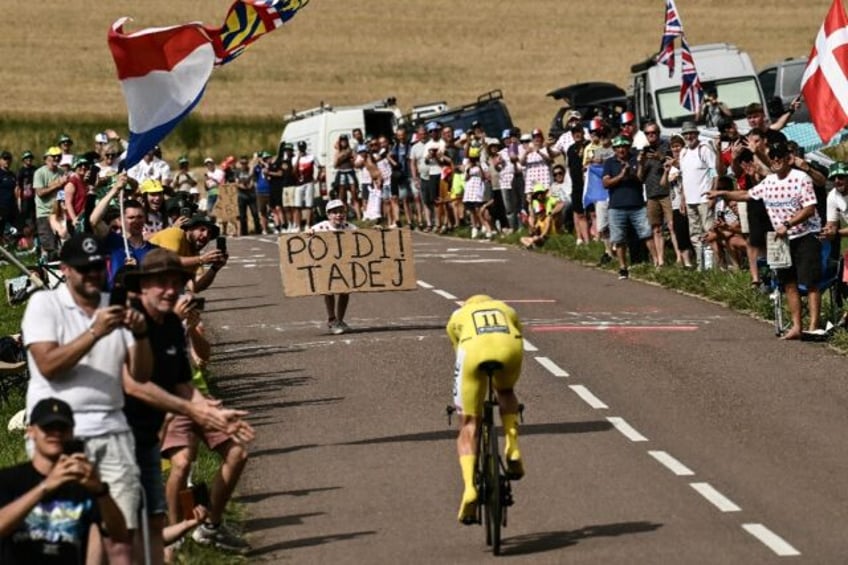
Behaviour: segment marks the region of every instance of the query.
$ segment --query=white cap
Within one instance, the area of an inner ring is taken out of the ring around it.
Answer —
[[[328,202],[325,208],[325,212],[339,208],[344,208],[345,206],[344,202],[339,199],[333,199]]]
[[[211,163],[215,163],[214,159],[213,159],[210,157],[206,157],[203,162],[205,163],[203,164]]]
[[[100,132],[102,133],[97,133],[94,137],[94,141],[95,143],[104,144],[108,143],[108,138],[106,134],[107,133]]]

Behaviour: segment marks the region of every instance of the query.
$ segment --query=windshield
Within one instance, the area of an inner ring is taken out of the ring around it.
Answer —
[[[703,87],[705,91],[716,89],[718,100],[728,106],[732,113],[734,119],[740,119],[745,117],[745,107],[752,102],[760,102],[761,98],[755,77],[744,77],[719,81],[704,82]],[[694,120],[693,114],[681,106],[679,100],[680,92],[678,87],[657,92],[657,102],[659,118],[664,127],[680,127],[684,121]]]

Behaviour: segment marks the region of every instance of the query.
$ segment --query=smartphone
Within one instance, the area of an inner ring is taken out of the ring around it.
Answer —
[[[181,217],[190,218],[192,214],[192,209],[189,207],[184,207],[180,208],[180,215]]]
[[[111,291],[109,301],[109,306],[118,306],[125,307],[127,299],[127,292],[126,288],[121,286],[122,287],[116,287]]]
[[[70,455],[78,453],[85,453],[85,445],[84,441],[80,439],[74,438],[63,443],[63,453],[66,455]]]
[[[193,297],[189,302],[189,307],[195,309],[199,311],[203,311],[205,309],[205,305],[206,297]]]
[[[196,505],[195,503],[193,490],[191,488],[187,489],[183,489],[178,492],[179,507],[181,511],[183,520],[189,520],[194,519],[193,509]]]
[[[218,236],[216,240],[217,249],[223,253],[223,254],[227,254],[227,250],[226,237],[224,236]]]

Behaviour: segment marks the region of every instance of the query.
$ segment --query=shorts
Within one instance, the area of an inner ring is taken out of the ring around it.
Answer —
[[[747,203],[747,213],[749,232],[749,244],[754,247],[761,248],[766,248],[766,233],[773,230],[772,225],[764,204],[762,200],[749,200]]]
[[[337,187],[344,186],[357,187],[357,181],[356,176],[353,170],[337,170],[336,172],[335,179],[333,184]]]
[[[821,242],[818,238],[818,234],[811,233],[789,241],[790,253],[792,261],[792,267],[776,270],[778,281],[782,284],[794,282],[805,287],[816,286],[821,281],[822,277]]]
[[[310,182],[295,187],[295,197],[293,206],[297,208],[312,208],[314,204],[315,192],[314,183]]]
[[[51,227],[48,217],[38,217],[36,220],[36,229],[40,244],[44,251],[51,252],[59,251],[58,240]]]
[[[463,205],[466,210],[471,211],[477,210],[481,208],[483,206],[483,202],[475,201],[463,201]]]
[[[669,196],[653,198],[647,200],[647,215],[650,226],[662,226],[664,222],[667,226],[671,227],[673,223],[673,218],[671,200]]]
[[[147,516],[161,515],[166,514],[168,509],[163,480],[160,446],[158,442],[151,445],[142,446],[137,444],[135,450],[136,458],[140,471],[141,485],[144,491]]]
[[[229,441],[230,437],[222,432],[206,430],[201,427],[188,417],[183,415],[177,414],[168,425],[164,439],[161,445],[161,452],[168,456],[169,452],[176,449],[188,447],[192,443],[193,435],[202,438],[209,449],[214,450]]]
[[[270,204],[270,194],[257,194],[257,209],[261,215],[266,215]]]
[[[88,438],[84,438],[86,455],[89,460],[95,465],[102,481],[109,485],[110,495],[124,516],[128,530],[139,528],[138,513],[141,503],[141,493],[140,470],[136,462],[136,454],[134,437],[130,431],[126,431]]]
[[[624,244],[627,240],[627,229],[628,225],[632,225],[639,239],[644,240],[650,238],[652,234],[651,226],[648,221],[646,207],[640,207],[636,208],[610,208],[608,212],[609,216],[610,240],[611,244]]]
[[[478,368],[481,363],[487,361],[498,361],[504,365],[504,369],[493,376],[493,383],[495,390],[512,390],[519,379],[523,357],[523,340],[519,337],[503,334],[493,334],[472,339],[457,348],[453,387],[454,405],[466,416],[481,416],[483,404],[487,391],[487,374]]]
[[[294,186],[287,186],[283,188],[282,199],[282,206],[285,208],[290,208],[295,207],[296,190],[298,188]]]
[[[434,206],[439,195],[439,191],[441,180],[438,175],[434,175],[422,181],[422,203],[426,206]]]
[[[275,208],[284,206],[284,195],[285,187],[272,187],[270,190],[269,201],[271,208]]]
[[[396,193],[400,200],[407,200],[418,196],[418,192],[411,180],[407,178],[403,178],[395,183],[397,189]]]
[[[359,199],[363,201],[367,201],[372,185],[370,184],[359,184]]]
[[[572,212],[579,214],[584,214],[586,211],[584,207],[583,201],[584,188],[582,184],[572,184],[571,196],[572,208]]]
[[[392,196],[392,188],[388,183],[383,183],[381,191],[381,199],[385,201],[390,200]]]

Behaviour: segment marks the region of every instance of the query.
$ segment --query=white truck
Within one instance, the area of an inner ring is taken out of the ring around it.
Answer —
[[[384,100],[353,106],[339,107],[335,108],[325,104],[313,109],[293,113],[285,117],[286,124],[281,137],[281,142],[291,143],[295,148],[298,142],[306,141],[308,151],[317,157],[321,165],[325,167],[328,183],[335,177],[334,160],[334,145],[341,134],[350,136],[353,130],[361,129],[365,137],[386,135],[391,138],[401,117],[401,111],[397,108],[394,97]]]
[[[767,106],[754,66],[748,54],[731,44],[717,43],[690,47],[701,84],[705,91],[715,90],[719,100],[729,107],[740,131],[746,131],[748,127],[745,118],[745,106],[754,102]],[[662,136],[666,137],[679,132],[683,122],[694,120],[694,115],[680,105],[681,71],[681,51],[679,47],[675,50],[675,71],[670,78],[667,66],[656,64],[654,56],[631,67],[631,93],[635,113],[640,126],[647,121],[654,121],[659,124]]]

